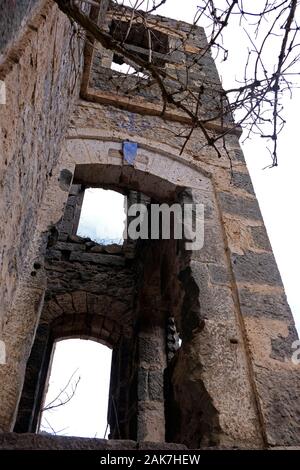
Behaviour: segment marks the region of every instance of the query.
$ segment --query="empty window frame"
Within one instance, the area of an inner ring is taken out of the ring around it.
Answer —
[[[148,28],[142,23],[135,23],[131,24],[128,22],[112,20],[110,28],[110,33],[114,39],[124,45],[129,50],[133,52],[146,61],[148,61],[159,67],[164,67],[166,60],[166,56],[169,52],[169,44],[168,35],[154,29]],[[114,61],[118,60],[116,56]]]
[[[103,245],[116,244],[122,245],[124,240],[124,232],[126,220],[126,208],[125,210],[126,199],[124,195],[118,192],[110,190],[106,190],[99,188],[87,188],[85,191],[77,232],[78,236],[87,237],[96,242]]]

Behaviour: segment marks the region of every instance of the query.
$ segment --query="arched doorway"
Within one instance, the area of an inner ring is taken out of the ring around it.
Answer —
[[[111,362],[112,350],[98,342],[76,338],[55,341],[45,389],[45,394],[42,405],[38,427],[38,432],[57,435],[106,438],[109,433],[107,418]]]

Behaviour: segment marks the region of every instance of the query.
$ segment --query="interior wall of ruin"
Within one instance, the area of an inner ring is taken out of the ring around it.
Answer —
[[[58,8],[50,1],[40,1],[27,16],[16,19],[22,26],[17,35],[7,36],[6,47],[1,58],[0,71],[0,79],[5,82],[6,94],[6,104],[0,104],[0,124],[1,184],[0,207],[2,223],[1,230],[0,335],[6,346],[7,363],[0,366],[1,383],[0,400],[3,405],[0,412],[0,430],[10,430],[13,422],[27,359],[29,354],[45,287],[45,279],[40,269],[39,275],[34,278],[34,264],[40,255],[42,231],[38,228],[39,211],[45,192],[53,177],[52,172],[58,160],[62,142],[68,125],[68,118],[76,97],[78,97],[82,58],[78,52],[83,45],[79,41],[66,17],[58,12]],[[19,324],[18,319],[21,314],[25,319],[26,326]],[[3,380],[9,376],[11,381]],[[28,14],[27,4],[24,8]]]
[[[49,231],[44,267],[47,280],[47,286],[44,303],[27,368],[15,428],[15,432],[33,432],[37,431],[51,364],[50,365],[51,351],[55,341],[70,337],[96,340],[117,351],[122,343],[124,355],[124,344],[132,339],[135,325],[134,312],[136,275],[131,262],[126,264],[126,256],[122,246],[101,245],[90,239],[77,236],[73,229],[77,219],[77,210],[80,211],[83,199],[80,185],[72,185],[70,190],[63,217],[56,226]],[[130,386],[127,380],[126,387]]]
[[[23,33],[22,29],[22,25],[31,17],[35,8],[38,10],[40,0],[19,0],[17,4],[5,0],[1,2],[1,12],[0,35],[0,49],[1,53],[11,47],[12,43],[16,41],[17,37]]]

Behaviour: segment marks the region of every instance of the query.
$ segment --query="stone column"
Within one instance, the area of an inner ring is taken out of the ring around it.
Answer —
[[[160,325],[143,325],[139,335],[139,358],[138,381],[138,430],[137,437],[138,441],[165,442],[165,417],[164,394],[164,371],[166,367],[166,358],[165,329]]]
[[[142,289],[140,294],[139,313],[138,364],[138,412],[137,435],[138,441],[165,442],[165,417],[164,394],[164,372],[167,364],[166,355],[166,350],[165,313],[162,309],[160,278],[160,254],[159,245],[154,245],[143,254],[144,262],[144,276]]]

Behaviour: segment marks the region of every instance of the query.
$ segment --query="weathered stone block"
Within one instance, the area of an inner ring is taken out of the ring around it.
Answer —
[[[238,149],[233,151],[234,157],[234,159],[240,162],[245,163],[245,158],[242,150],[240,149]]]
[[[91,253],[101,253],[105,252],[105,247],[102,245],[95,245],[97,246],[93,246],[90,250]]]
[[[66,233],[60,233],[58,237],[58,241],[63,241],[63,242],[67,241],[68,237],[68,234]]]
[[[256,227],[251,227],[251,233],[255,246],[260,249],[268,251],[272,251],[272,250],[267,232],[264,226],[254,226]]]
[[[233,172],[232,178],[232,182],[233,186],[238,187],[236,188],[242,189],[249,193],[253,195],[255,194],[254,191],[251,179],[249,173]]]
[[[211,264],[208,265],[210,279],[212,283],[219,284],[229,284],[231,279],[229,268],[223,265]]]
[[[67,234],[71,233],[72,229],[72,221],[63,219],[61,223],[59,225],[59,231],[62,232],[67,233]]]
[[[38,4],[38,0],[18,0],[17,3],[6,2],[2,2],[1,7],[0,39],[0,51],[2,52],[10,41],[14,39],[17,34],[22,23],[26,22],[28,20],[33,9]]]
[[[208,267],[198,262],[192,261],[192,275],[199,289],[199,297],[201,316],[202,319],[220,319],[220,321],[228,321],[232,314],[235,308],[234,305],[231,290],[229,287],[213,285],[210,283]]]
[[[160,356],[159,352],[160,348],[160,342],[154,338],[143,336],[142,335],[139,339],[139,353],[141,360],[146,362],[150,364],[154,364],[158,361]]]
[[[11,433],[0,434],[0,449],[3,450],[135,450],[137,446],[136,442],[128,440],[110,440],[90,438],[43,435],[26,433],[25,434]]]
[[[149,398],[148,389],[148,370],[141,368],[140,368],[138,372],[138,400],[141,401],[145,401]]]
[[[203,262],[224,263],[226,263],[224,242],[221,230],[217,225],[210,222],[204,222],[204,241],[202,249],[192,251],[191,255],[192,259]]]
[[[276,319],[291,319],[291,313],[286,297],[284,293],[278,293],[270,292],[270,294],[264,293],[255,292],[249,288],[243,288],[239,290],[239,295],[240,301],[241,311],[243,315],[247,315],[259,317],[262,316],[268,317]]]
[[[112,245],[105,245],[104,247],[104,251],[110,254],[121,254],[122,252],[122,245],[114,244],[110,244]]]
[[[261,220],[262,218],[260,210],[258,203],[256,199],[249,199],[243,198],[233,195],[229,193],[221,192],[219,195],[220,205],[223,212],[230,214],[235,215],[254,220]]]
[[[279,446],[277,445],[288,446],[299,445],[300,425],[300,405],[299,401],[300,391],[300,371],[299,367],[290,368],[272,369],[256,366],[254,365],[255,376],[260,404],[262,411],[264,421],[264,425],[268,443],[271,446]]]
[[[180,201],[184,204],[204,204],[204,217],[205,221],[216,218],[217,214],[217,209],[215,201],[212,197],[212,191],[199,191],[195,189],[190,190],[186,190],[182,193],[180,197]]]
[[[73,243],[80,243],[78,244],[85,243],[87,241],[91,240],[87,238],[86,238],[76,235],[69,234],[68,237],[68,241],[72,242]]]
[[[291,360],[292,352],[293,352],[292,345],[294,341],[298,340],[298,336],[294,324],[289,326],[289,333],[287,337],[280,335],[276,338],[271,338],[272,351],[271,356],[274,359],[279,360],[284,362],[288,362]]]
[[[161,370],[150,370],[149,373],[149,396],[150,400],[163,402],[164,400],[164,384],[163,371]]]
[[[55,244],[55,250],[66,251],[74,252],[77,251],[85,251],[86,248],[84,244],[72,243],[63,242],[59,242]]]
[[[273,254],[265,253],[256,253],[248,251],[243,255],[232,255],[233,267],[235,275],[237,281],[243,281],[250,282],[257,284],[282,285],[280,274]]]
[[[61,252],[58,250],[52,249],[48,249],[47,252],[47,258],[53,260],[57,260],[57,261],[61,260]]]
[[[122,267],[125,266],[125,260],[121,256],[104,254],[92,253],[72,252],[70,256],[70,261],[74,261],[84,263],[100,264],[108,266],[118,266]]]

